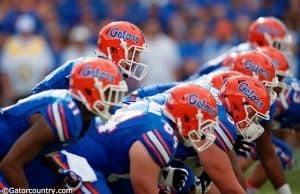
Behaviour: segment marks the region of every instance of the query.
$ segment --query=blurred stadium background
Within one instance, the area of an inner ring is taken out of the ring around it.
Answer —
[[[238,43],[247,41],[248,25],[259,16],[273,16],[282,20],[288,27],[293,39],[292,51],[294,55],[290,60],[293,66],[293,74],[299,78],[300,72],[298,66],[300,58],[300,0],[164,0],[20,0],[0,0],[0,7],[0,106],[10,105],[13,101],[29,94],[31,89],[44,75],[65,62],[66,60],[78,57],[93,55],[96,46],[98,32],[103,25],[113,20],[126,20],[134,23],[143,29],[150,51],[142,59],[151,66],[149,74],[141,84],[131,80],[130,88],[135,88],[140,85],[145,85],[153,83],[159,83],[182,80],[192,73],[206,61],[215,57]],[[300,163],[296,162],[296,168],[287,172],[294,193],[300,193]],[[268,183],[260,194],[275,193]],[[300,161],[300,153],[298,149],[296,156]]]

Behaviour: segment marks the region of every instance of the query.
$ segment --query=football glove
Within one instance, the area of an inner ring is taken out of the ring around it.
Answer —
[[[257,159],[256,148],[255,150],[256,145],[255,142],[249,142],[244,139],[241,135],[238,135],[237,139],[235,143],[234,148],[235,152],[240,156],[242,156],[251,159],[255,160]]]
[[[161,169],[161,175],[162,183],[168,187],[172,187],[173,188],[177,191],[180,191],[184,186],[188,177],[188,172],[186,169],[182,168],[177,168],[169,166]]]

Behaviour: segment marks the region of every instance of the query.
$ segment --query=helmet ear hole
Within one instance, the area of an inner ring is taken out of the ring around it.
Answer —
[[[188,115],[184,115],[184,121],[185,123],[189,123],[190,121],[190,119]]]
[[[111,47],[111,53],[113,54],[117,54],[118,53],[118,49],[114,47]]]
[[[265,44],[261,41],[258,41],[258,46],[263,46]]]
[[[237,104],[233,103],[233,109],[236,110],[239,108]]]
[[[86,88],[84,89],[85,93],[89,96],[92,96],[92,91],[90,89]]]
[[[108,35],[110,30],[112,29],[110,28],[108,28],[105,32],[106,35]]]

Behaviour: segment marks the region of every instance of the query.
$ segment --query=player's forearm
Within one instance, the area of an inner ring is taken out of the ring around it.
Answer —
[[[23,170],[21,166],[10,164],[12,165],[1,165],[1,171],[3,174],[6,180],[11,187],[18,188],[27,188],[29,187],[27,179]]]
[[[246,184],[245,179],[243,175],[242,171],[238,163],[238,159],[236,154],[233,150],[229,152],[229,156],[232,167],[234,171],[235,175],[239,182],[242,187],[246,190]]]
[[[257,144],[257,151],[261,161],[261,163],[264,169],[266,174],[275,188],[277,189],[279,188],[286,183],[286,180],[283,169],[272,145],[271,135],[269,131],[270,130],[266,130],[264,134],[258,139]]]
[[[227,155],[216,146],[214,145],[202,152],[198,153],[199,158],[201,161],[202,166],[203,166],[205,171],[215,184],[222,194],[244,194],[246,193],[239,183],[235,175],[234,174],[231,164]]]
[[[274,187],[275,188],[277,189],[286,183],[286,180],[283,169],[277,156],[276,156],[274,151],[273,151],[274,153],[275,154],[273,154],[267,158],[261,158],[261,161],[262,165],[265,170],[266,174],[269,178]],[[277,170],[274,170],[275,169]]]
[[[140,188],[135,187],[134,189],[134,193],[137,194],[158,194],[159,192],[160,191],[156,188],[150,189],[146,189],[142,187]]]

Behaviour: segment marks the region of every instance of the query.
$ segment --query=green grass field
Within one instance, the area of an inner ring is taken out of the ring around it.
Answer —
[[[300,194],[300,149],[299,149],[295,151],[295,155],[296,163],[294,168],[295,169],[286,171],[286,176],[288,180],[288,184],[289,183],[293,194]],[[269,181],[263,187],[260,192],[257,193],[260,194],[274,194],[276,193]]]
[[[287,171],[286,173],[288,180],[289,183],[291,187],[293,194],[300,194],[300,170],[299,168],[295,170]],[[260,192],[257,193],[259,194],[272,194],[276,193],[269,181],[268,183],[265,184]]]

